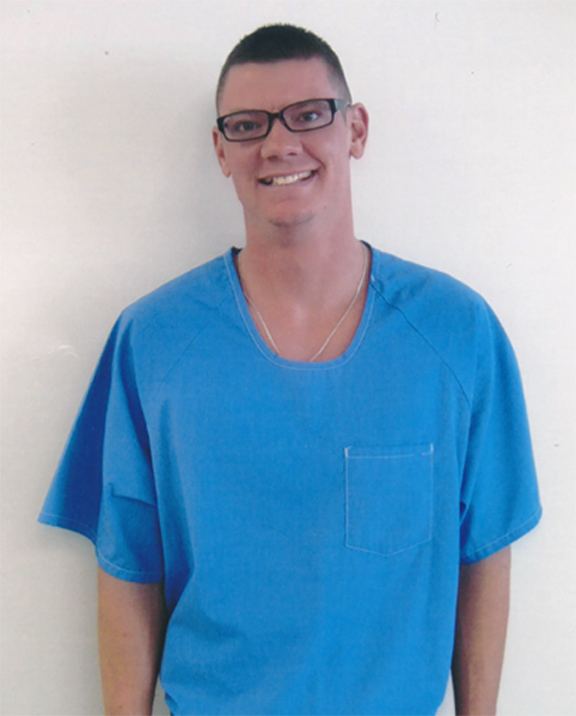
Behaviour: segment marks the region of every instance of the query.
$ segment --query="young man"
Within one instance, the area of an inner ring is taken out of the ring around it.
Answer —
[[[239,42],[223,67],[217,95],[218,122],[212,137],[222,172],[232,179],[244,212],[245,249],[234,248],[141,299],[122,313],[111,335],[39,520],[86,534],[96,545],[99,568],[100,649],[106,714],[150,714],[158,669],[172,714],[434,714],[442,701],[451,667],[458,714],[495,714],[507,619],[511,543],[536,525],[541,513],[521,385],[512,349],[495,315],[478,294],[446,275],[393,257],[354,237],[349,162],[365,152],[369,118],[362,104],[353,104],[337,55],[317,36],[293,26],[269,26],[256,31]]]

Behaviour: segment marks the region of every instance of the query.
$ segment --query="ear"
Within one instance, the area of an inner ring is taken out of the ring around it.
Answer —
[[[357,159],[361,158],[364,152],[368,136],[369,118],[366,108],[360,102],[352,105],[349,109],[350,143],[350,148],[349,152],[350,156]]]
[[[230,177],[231,173],[225,155],[223,138],[217,127],[212,128],[212,139],[216,155],[222,171],[226,177]]]

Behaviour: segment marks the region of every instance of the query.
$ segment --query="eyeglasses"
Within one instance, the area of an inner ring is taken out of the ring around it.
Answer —
[[[336,112],[350,106],[346,100],[338,99],[311,99],[291,104],[276,113],[268,112],[264,110],[245,110],[218,117],[217,122],[218,129],[228,141],[237,142],[259,139],[266,137],[270,132],[275,119],[279,119],[290,132],[304,132],[323,128],[333,123]]]

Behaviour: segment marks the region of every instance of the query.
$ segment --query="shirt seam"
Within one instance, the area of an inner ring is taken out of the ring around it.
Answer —
[[[47,526],[54,526],[72,530],[86,537],[93,543],[97,557],[104,564],[109,566],[119,573],[147,578],[163,577],[156,572],[145,570],[131,570],[117,565],[104,557],[98,544],[97,534],[92,527],[83,521],[68,517],[60,514],[42,511],[39,516],[41,523],[43,517],[51,519]]]
[[[542,513],[542,507],[539,505],[537,509],[529,515],[530,516],[498,538],[494,539],[480,547],[475,549],[471,552],[463,552],[461,555],[461,560],[472,560],[477,556],[499,543],[503,543],[511,537],[518,535],[528,525],[534,522],[534,520],[540,517]]]
[[[206,320],[202,326],[197,330],[163,374],[157,379],[156,384],[149,397],[149,401],[153,401],[157,394],[165,385],[169,377],[176,369],[190,349],[200,336],[208,327],[210,325],[210,321]],[[225,296],[217,303],[213,305],[213,310],[218,311],[220,307],[229,297]]]
[[[299,361],[292,361],[276,354],[270,355],[263,348],[264,341],[260,336],[260,342],[252,326],[245,315],[237,289],[236,282],[231,273],[235,268],[225,261],[225,265],[228,282],[236,308],[245,329],[252,343],[267,361],[280,368],[299,371],[314,371],[338,369],[346,365],[356,354],[363,342],[371,322],[374,308],[374,298],[368,292],[361,320],[352,341],[340,356],[328,361],[317,362]],[[368,284],[374,286],[374,281],[370,280]],[[230,260],[233,264],[233,256]]]
[[[124,330],[132,330],[138,333],[140,340],[146,341],[145,334],[154,331],[162,331],[162,327],[158,320],[156,312],[152,312],[147,318],[141,319],[135,311],[143,299],[138,299],[122,310],[117,320],[117,324],[125,323]],[[210,320],[206,320],[195,332],[166,370],[153,381],[155,386],[151,388],[149,399],[153,400],[158,392],[165,384],[172,371],[176,369],[190,348],[202,333],[210,324]],[[229,298],[225,292],[220,300],[210,306],[210,310],[219,311],[221,305]],[[135,372],[135,378],[138,392],[140,393],[139,382]],[[216,257],[211,261],[224,260],[223,255]],[[182,276],[186,276],[196,269],[193,269]],[[143,404],[145,401],[144,396],[140,396]],[[208,264],[201,264],[198,268]]]
[[[469,409],[472,410],[472,402],[463,386],[461,381],[454,369],[430,339],[426,336],[421,331],[406,314],[404,310],[390,300],[380,288],[376,282],[374,282],[374,288],[386,303],[393,309],[399,312],[406,322],[412,329],[427,344],[449,371],[457,384],[464,397]]]
[[[94,543],[96,540],[96,533],[92,527],[83,521],[60,514],[42,511],[39,516],[39,520],[42,521],[42,517],[51,518],[58,521],[58,524],[54,524],[51,520],[50,525],[55,526],[64,526],[68,525],[77,527],[80,531]]]

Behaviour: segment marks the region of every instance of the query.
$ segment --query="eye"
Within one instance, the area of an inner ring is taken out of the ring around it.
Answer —
[[[247,120],[241,120],[236,122],[235,122],[230,126],[230,130],[235,133],[239,134],[243,133],[247,133],[255,131],[259,129],[261,125],[255,121]]]
[[[314,122],[320,118],[320,112],[313,110],[309,110],[299,114],[298,121],[305,123],[310,122]]]
[[[302,130],[318,128],[330,123],[331,117],[330,105],[325,100],[312,100],[292,105],[287,109],[286,118],[291,128],[297,131]]]

